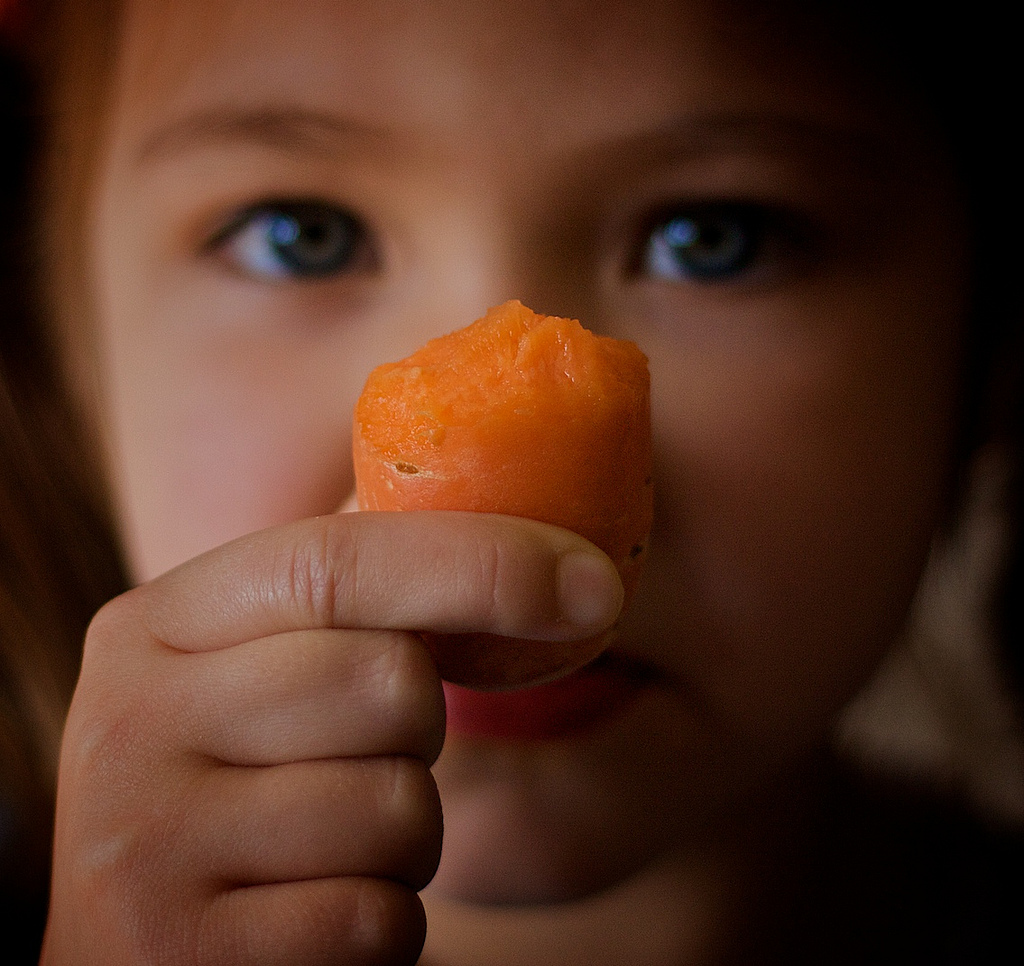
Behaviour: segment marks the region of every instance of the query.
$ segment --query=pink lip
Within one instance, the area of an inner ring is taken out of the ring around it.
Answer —
[[[444,684],[447,705],[447,733],[452,736],[518,741],[554,739],[593,728],[624,710],[650,683],[651,673],[629,661],[605,655],[592,664],[557,681],[527,689],[504,692],[480,692],[448,683]]]

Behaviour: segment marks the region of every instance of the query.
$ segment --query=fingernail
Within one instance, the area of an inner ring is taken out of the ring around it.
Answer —
[[[617,571],[609,558],[601,554],[575,550],[561,554],[557,567],[557,593],[560,620],[588,632],[602,630],[611,625],[618,615],[623,603],[623,587]]]

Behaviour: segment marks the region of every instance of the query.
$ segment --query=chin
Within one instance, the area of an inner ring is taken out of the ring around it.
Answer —
[[[679,818],[665,806],[674,799],[652,797],[657,788],[611,766],[619,757],[596,744],[567,741],[516,747],[449,743],[435,769],[445,815],[445,837],[439,869],[429,889],[433,895],[462,903],[518,906],[569,902],[601,892],[625,880],[673,844]]]
[[[717,822],[766,778],[746,742],[708,722],[689,690],[639,661],[611,654],[561,682],[493,700],[449,692],[449,725],[446,743],[433,771],[441,798],[445,830],[440,866],[429,890],[436,897],[464,903],[519,906],[573,902],[615,888],[666,856],[702,847]]]
[[[430,893],[440,898],[464,904],[494,906],[530,906],[559,904],[594,896],[630,878],[644,864],[644,858],[634,853],[615,855],[600,841],[582,853],[576,843],[537,841],[537,835],[526,841],[511,830],[496,828],[496,834],[454,835],[446,841],[446,850],[437,873],[429,888]]]

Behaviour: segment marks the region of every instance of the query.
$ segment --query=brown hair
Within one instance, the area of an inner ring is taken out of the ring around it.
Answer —
[[[71,248],[38,244],[41,238],[69,238],[74,207],[69,205],[50,225],[35,225],[35,215],[46,202],[33,188],[35,173],[46,170],[42,158],[60,167],[63,186],[72,172],[59,145],[66,141],[70,118],[86,116],[71,110],[60,119],[50,107],[60,85],[71,88],[71,72],[59,74],[48,94],[29,81],[24,46],[16,58],[8,48],[1,51],[0,109],[8,144],[0,165],[0,293],[0,536],[0,900],[24,929],[36,928],[32,911],[45,909],[57,757],[61,730],[77,676],[85,627],[100,605],[126,587],[121,557],[94,456],[58,357],[49,299],[38,297]],[[85,53],[88,45],[46,31],[53,12],[48,4],[33,9],[34,26],[54,44]],[[43,144],[42,120],[49,121],[54,140]],[[79,84],[86,75],[81,64],[74,70]],[[95,12],[95,4],[68,4]],[[65,305],[75,304],[66,292],[60,294]]]

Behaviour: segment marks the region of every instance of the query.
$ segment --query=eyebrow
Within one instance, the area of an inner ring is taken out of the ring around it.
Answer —
[[[881,158],[890,159],[895,148],[878,133],[857,125],[834,124],[813,117],[792,113],[723,112],[688,117],[654,130],[647,135],[655,142],[663,144],[670,149],[704,153],[752,146],[762,149],[775,149],[781,146],[807,148],[830,153],[844,153],[859,161],[873,165],[880,163]]]
[[[275,108],[258,110],[212,110],[187,116],[157,129],[143,140],[134,156],[135,164],[142,165],[161,160],[184,150],[234,143],[248,143],[273,149],[289,154],[316,153],[329,153],[334,146],[344,141],[378,139],[383,135],[382,130],[369,124],[341,118],[333,115],[294,108]]]
[[[291,107],[259,109],[215,109],[188,115],[157,129],[143,140],[133,159],[138,166],[158,161],[183,151],[242,143],[297,156],[307,153],[330,154],[344,144],[380,142],[387,135],[384,127],[328,113]],[[610,147],[634,144],[659,145],[668,152],[696,156],[751,147],[774,149],[782,145],[845,153],[854,161],[874,167],[892,162],[896,152],[891,144],[874,132],[852,125],[831,124],[817,119],[788,113],[723,112],[680,116],[648,130],[634,132],[611,142]]]

